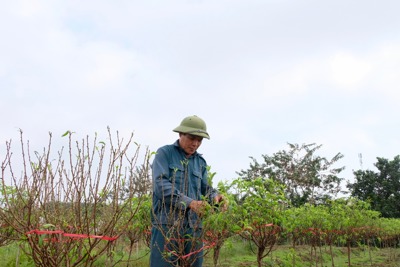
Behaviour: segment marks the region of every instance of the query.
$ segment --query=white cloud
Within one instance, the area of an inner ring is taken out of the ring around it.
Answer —
[[[365,60],[355,57],[353,54],[340,52],[334,55],[329,61],[331,76],[333,83],[340,87],[351,90],[355,90],[359,89],[361,85],[363,85],[366,79],[370,73],[372,69],[372,64]]]
[[[16,15],[22,17],[33,17],[38,15],[42,15],[46,13],[46,10],[49,11],[45,6],[43,1],[37,0],[18,0],[16,1],[12,1],[11,8],[10,10]]]
[[[330,56],[328,56],[306,60],[295,65],[288,65],[283,69],[270,71],[265,74],[264,87],[261,96],[268,98],[284,98],[304,95],[310,93],[314,90],[323,90],[340,91],[346,93],[353,94],[357,92],[363,94],[367,90],[371,92],[380,92],[390,97],[400,97],[400,54],[400,45],[387,45],[383,43],[373,49],[363,53],[364,54],[338,51],[332,51]]]
[[[116,89],[127,86],[127,81],[134,75],[136,70],[141,66],[133,53],[133,52],[122,48],[117,45],[110,43],[97,43],[87,43],[82,49],[78,50],[78,54],[83,58],[78,59],[84,67],[82,71],[83,79],[84,83],[82,88],[87,88],[90,90],[94,90],[112,88]]]
[[[272,97],[272,98],[279,97],[292,97],[300,95],[306,93],[309,89],[310,76],[312,75],[312,69],[309,68],[311,64],[305,63],[303,65],[292,68],[291,69],[276,73],[272,73],[266,77],[264,83],[264,87],[263,96],[267,98]]]
[[[390,99],[397,101],[400,101],[400,43],[392,43],[390,44],[384,43],[376,54],[372,56],[375,63],[372,84],[376,90],[378,90],[384,94]]]
[[[202,147],[205,154],[213,154],[211,164],[223,174],[218,164],[232,173],[244,158],[277,152],[272,148],[285,149],[287,140],[320,142],[338,152],[363,152],[367,150],[373,155],[397,146],[398,126],[390,122],[397,121],[397,104],[400,99],[400,45],[395,38],[399,35],[397,9],[359,1],[346,6],[345,15],[341,2],[333,5],[320,2],[312,9],[300,2],[295,5],[286,1],[193,1],[157,2],[121,1],[117,3],[106,1],[77,1],[57,2],[33,0],[5,2],[0,11],[0,32],[2,39],[0,46],[0,112],[10,114],[3,118],[2,140],[19,127],[27,130],[28,138],[35,136],[37,140],[49,130],[62,132],[69,128],[84,134],[104,130],[107,125],[126,134],[132,129],[143,143],[151,145],[153,149],[162,144],[173,142],[176,136],[171,130],[185,115],[196,114],[205,118],[210,127],[211,141]],[[359,16],[352,16],[361,7],[363,11]],[[229,153],[229,163],[223,158]],[[344,20],[334,20],[344,15]]]

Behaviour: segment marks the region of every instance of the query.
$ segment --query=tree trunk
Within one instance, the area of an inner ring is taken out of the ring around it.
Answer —
[[[218,264],[219,255],[220,255],[221,246],[217,244],[214,248],[213,253],[213,259],[214,267],[216,267]]]
[[[336,266],[334,264],[334,259],[332,245],[331,243],[329,247],[330,247],[330,253],[332,265],[332,267]]]
[[[262,264],[263,254],[265,250],[265,247],[258,247],[257,259],[258,267],[262,267]]]
[[[296,247],[296,242],[294,238],[293,241],[293,249],[294,253],[292,261],[293,265],[293,267],[297,266],[296,265],[296,250],[295,245]]]
[[[347,245],[348,255],[348,266],[351,267],[351,261],[350,258],[351,260],[350,253],[351,255],[350,241],[347,241]]]

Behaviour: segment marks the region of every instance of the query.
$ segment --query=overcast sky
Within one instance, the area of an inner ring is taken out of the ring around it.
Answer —
[[[319,155],[330,158],[339,152],[345,156],[335,166],[346,166],[343,178],[353,180],[352,171],[360,168],[376,170],[373,165],[380,156],[391,160],[399,154],[400,136],[399,104],[400,100],[400,1],[344,0],[327,1],[315,0],[223,0],[105,1],[101,0],[69,1],[15,0],[1,1],[0,18],[0,108],[1,115],[0,152],[4,153],[6,140],[12,139],[18,142],[18,129],[22,129],[25,137],[35,146],[47,146],[48,132],[52,132],[55,145],[61,144],[61,135],[68,129],[82,136],[106,132],[108,127],[126,137],[134,131],[136,142],[153,150],[164,144],[174,143],[178,136],[172,131],[187,115],[198,115],[206,121],[211,139],[205,140],[199,150],[216,173],[216,180],[231,180],[237,177],[236,172],[249,167],[251,156],[261,161],[261,154],[269,155],[288,148],[287,143],[311,143],[322,144]],[[359,158],[362,153],[362,166]]]

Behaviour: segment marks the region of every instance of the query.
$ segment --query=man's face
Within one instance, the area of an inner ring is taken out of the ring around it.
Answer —
[[[190,134],[180,133],[179,143],[181,147],[185,152],[187,156],[189,156],[195,153],[196,151],[200,146],[202,142],[203,138],[203,137],[192,135]]]

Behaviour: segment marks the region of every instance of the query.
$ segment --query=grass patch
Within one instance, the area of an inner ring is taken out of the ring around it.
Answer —
[[[275,247],[271,253],[263,260],[263,266],[270,267],[296,267],[311,266],[328,267],[332,266],[332,262],[328,247],[317,248],[311,256],[311,246],[298,246],[295,250],[287,245],[280,245]],[[400,267],[400,248],[388,248],[380,249],[372,247],[359,247],[351,249],[351,267],[365,266],[376,267]],[[257,267],[256,256],[253,252],[255,247],[250,245],[249,242],[233,238],[226,242],[221,251],[218,267]],[[30,267],[35,267],[33,261],[22,252],[17,243],[14,243],[0,248],[0,266],[5,267],[11,266]],[[132,258],[133,260],[128,266],[126,262],[122,262],[114,266],[144,267],[149,265],[149,249],[143,245],[133,252]],[[348,256],[346,247],[334,247],[334,267],[348,267]],[[205,256],[203,267],[213,267],[213,252],[211,249]],[[94,266],[111,266],[105,255],[98,260]],[[115,255],[119,258],[127,259],[127,252],[122,249],[119,251],[115,251]]]
[[[5,267],[15,267],[13,266],[28,267],[35,266],[35,265],[32,259],[26,255],[24,253],[17,243],[12,243],[6,246],[0,247],[0,266]]]

